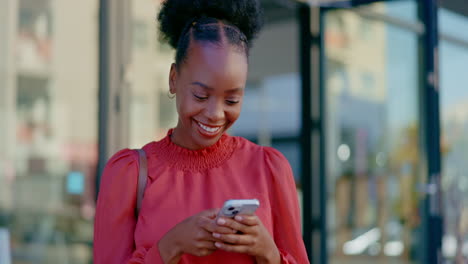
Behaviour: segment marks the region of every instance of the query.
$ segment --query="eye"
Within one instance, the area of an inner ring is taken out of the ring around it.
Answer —
[[[239,101],[233,100],[226,100],[226,103],[229,105],[234,105],[239,103]]]
[[[209,98],[206,96],[201,96],[194,94],[193,94],[195,98],[196,98],[201,101],[203,101]]]

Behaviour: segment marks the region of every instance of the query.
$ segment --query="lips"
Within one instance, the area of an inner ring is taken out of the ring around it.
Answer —
[[[216,136],[220,133],[222,129],[220,128],[224,127],[224,125],[218,126],[214,126],[205,124],[195,120],[195,122],[197,125],[201,134],[208,137],[212,137]]]

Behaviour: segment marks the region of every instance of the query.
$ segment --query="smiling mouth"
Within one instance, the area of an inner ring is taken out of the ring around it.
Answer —
[[[200,129],[201,127],[201,131],[205,133],[202,134],[206,134],[212,136],[218,134],[218,133],[221,129],[224,126],[208,126],[204,124],[200,123],[202,122],[195,121],[197,124]]]

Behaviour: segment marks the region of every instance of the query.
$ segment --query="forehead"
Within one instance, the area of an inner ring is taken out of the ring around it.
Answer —
[[[247,59],[245,53],[229,44],[218,44],[206,42],[192,41],[188,50],[186,59],[181,68],[181,73],[193,81],[200,80],[207,82],[213,82],[219,84],[218,82],[229,82],[240,87],[244,87],[247,78],[248,66]]]

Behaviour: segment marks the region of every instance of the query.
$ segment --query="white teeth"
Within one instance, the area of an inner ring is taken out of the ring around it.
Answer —
[[[208,127],[204,125],[199,122],[198,121],[198,125],[202,128],[208,132],[213,133],[218,131],[221,127],[218,127],[214,128]]]

